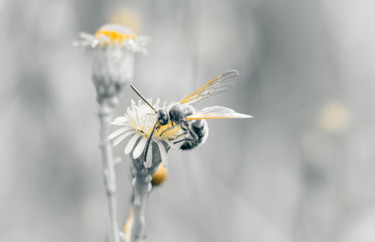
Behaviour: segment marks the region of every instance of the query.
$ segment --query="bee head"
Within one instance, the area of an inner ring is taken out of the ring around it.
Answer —
[[[162,126],[163,124],[163,126],[168,124],[170,119],[168,113],[169,112],[163,109],[159,109],[157,112],[157,118],[159,121]]]

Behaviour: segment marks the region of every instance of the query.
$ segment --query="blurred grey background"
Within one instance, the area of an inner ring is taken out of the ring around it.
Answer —
[[[108,225],[107,207],[98,142],[99,123],[96,116],[98,106],[95,100],[95,91],[91,81],[91,55],[71,46],[71,41],[76,40],[80,31],[94,33],[103,24],[113,22],[126,24],[138,33],[153,37],[148,56],[137,56],[135,84],[147,97],[171,101],[180,100],[221,72],[237,68],[241,75],[235,87],[228,92],[199,103],[197,107],[221,105],[255,116],[250,120],[209,120],[210,136],[203,146],[191,152],[169,152],[169,180],[151,193],[146,213],[148,241],[176,241],[323,242],[375,242],[375,148],[375,112],[371,106],[375,99],[375,27],[375,2],[370,0],[236,0],[232,1],[218,0],[160,0],[156,1],[52,0],[2,0],[0,4],[0,151],[0,218],[0,241],[58,242],[75,241],[104,241]],[[117,167],[120,209],[119,220],[123,223],[130,210],[129,159]],[[115,111],[120,116],[136,95],[127,88],[121,104]],[[114,150],[120,157],[123,153],[123,144]]]

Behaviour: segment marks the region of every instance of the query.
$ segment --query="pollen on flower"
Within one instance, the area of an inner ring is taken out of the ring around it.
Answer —
[[[80,35],[81,39],[73,42],[73,46],[90,47],[96,49],[108,49],[104,47],[110,47],[110,49],[115,49],[120,48],[125,50],[129,50],[135,53],[139,52],[144,54],[147,53],[145,46],[150,42],[150,38],[143,36],[137,36],[132,29],[120,24],[106,24],[99,29],[94,35],[82,32]]]
[[[124,152],[126,155],[131,154],[133,159],[137,159],[144,154],[146,155],[145,148],[149,149],[144,165],[146,168],[150,168],[154,165],[152,157],[153,151],[155,149],[159,150],[160,158],[161,162],[164,167],[168,164],[167,152],[169,151],[168,147],[175,148],[175,144],[178,143],[186,138],[188,134],[181,126],[170,123],[163,126],[157,124],[157,115],[154,110],[153,110],[141,100],[136,104],[132,99],[131,102],[131,106],[127,108],[127,110],[124,116],[117,117],[112,123],[113,125],[124,126],[114,131],[108,136],[109,140],[113,140],[113,145],[115,146],[128,137],[130,137],[128,142],[125,147]],[[167,105],[166,101],[163,105],[159,106],[160,101],[159,99],[153,103],[151,99],[147,101],[157,110],[162,109],[167,109]],[[149,138],[155,125],[157,125],[151,140],[151,144],[147,145],[148,138]]]
[[[139,99],[138,106],[132,99],[132,104],[130,108],[129,106],[125,115],[128,119],[128,122],[132,127],[137,134],[145,138],[149,137],[155,124],[157,120],[156,114],[145,104]],[[161,139],[167,141],[173,140],[183,133],[183,131],[180,126],[172,126],[171,122],[168,124],[163,126],[159,126],[157,130],[155,131],[154,136],[155,139]],[[157,100],[153,106],[158,109],[160,100]],[[152,104],[152,100],[149,100],[151,104]],[[167,107],[164,104],[163,108]]]
[[[120,45],[125,41],[131,39],[135,40],[136,39],[136,35],[128,28],[124,26],[112,24],[108,24],[110,25],[105,25],[100,28],[95,34],[95,38],[100,39],[102,39],[107,40],[103,43],[107,43],[110,45]]]

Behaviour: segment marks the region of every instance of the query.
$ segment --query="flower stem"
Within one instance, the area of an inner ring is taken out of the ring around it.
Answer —
[[[158,167],[161,162],[160,155],[156,153],[156,149],[153,149],[153,165],[149,168],[144,168],[143,158],[136,159],[132,159],[133,164],[132,171],[133,178],[132,182],[133,194],[133,202],[132,206],[133,212],[133,221],[130,233],[130,242],[139,242],[144,241],[145,235],[145,217],[144,217],[146,206],[148,196],[151,191],[152,187],[151,183],[153,174],[156,172]]]
[[[110,228],[110,241],[116,242],[120,242],[118,221],[117,218],[117,200],[116,196],[117,190],[115,164],[113,156],[113,152],[112,147],[108,139],[109,129],[110,123],[112,120],[113,107],[108,103],[103,101],[104,102],[100,102],[100,106],[98,116],[100,120],[101,129],[100,132],[100,147],[102,155],[103,165],[104,184],[105,184],[108,201],[109,210]]]
[[[133,174],[135,175],[132,181],[133,191],[134,196],[133,199],[133,208],[134,214],[133,225],[130,234],[130,242],[139,242],[144,240],[145,224],[145,218],[144,216],[148,195],[151,190],[152,186],[151,184],[152,176],[148,171],[149,170],[145,168],[141,170],[134,170]]]

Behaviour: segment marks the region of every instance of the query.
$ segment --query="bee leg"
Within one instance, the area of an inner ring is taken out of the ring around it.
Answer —
[[[186,141],[181,145],[180,149],[185,150],[189,150],[194,148],[198,146],[204,142],[207,137],[208,133],[208,128],[206,122],[203,120],[197,120],[190,123],[185,124],[185,126],[191,135],[192,139],[188,140],[184,140]]]
[[[162,132],[160,135],[161,136],[167,131],[172,129],[176,126],[173,125],[171,126]]]
[[[187,129],[185,127],[181,126],[181,127],[184,131],[184,132],[174,138],[175,141],[177,139],[188,134],[189,133]],[[178,141],[172,143],[174,144],[177,144],[181,142],[191,141],[195,141],[193,139],[189,138],[185,138]]]
[[[186,135],[187,133],[187,131],[184,132],[180,134],[174,138],[173,139],[169,139],[169,141],[178,139],[179,138],[182,136]]]
[[[199,138],[195,132],[191,128],[189,123],[188,122],[184,122],[181,124],[181,128],[187,132],[185,133],[189,133],[191,137],[192,138],[186,138],[176,142],[174,143],[178,143],[183,142],[183,143],[180,148],[180,149],[184,150],[188,150],[192,149],[198,145],[199,143]]]
[[[187,130],[185,131],[188,131],[190,135],[191,135],[193,140],[197,140],[198,138],[198,137],[193,130],[191,130],[190,126],[189,128],[189,124],[188,122],[184,122],[181,126]]]
[[[186,138],[188,139],[182,140],[180,141],[184,141],[182,145],[180,147],[181,150],[190,150],[196,147],[200,144],[200,140],[198,139],[190,139]]]
[[[173,143],[173,144],[177,144],[183,142],[188,142],[188,141],[192,142],[196,140],[190,138],[186,138],[181,140],[180,140]]]

